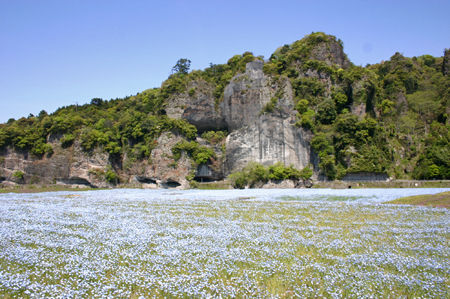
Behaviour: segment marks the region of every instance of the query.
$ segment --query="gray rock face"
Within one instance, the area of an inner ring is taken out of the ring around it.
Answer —
[[[199,131],[225,129],[231,132],[226,141],[226,154],[222,173],[213,170],[207,165],[200,166],[197,170],[197,178],[203,178],[218,179],[242,168],[250,161],[255,161],[267,165],[271,165],[279,161],[297,168],[301,169],[310,164],[317,164],[317,159],[314,155],[310,145],[312,133],[302,128],[294,127],[296,113],[294,109],[293,92],[290,81],[286,78],[275,82],[263,72],[263,61],[256,60],[247,64],[245,73],[236,75],[224,89],[224,99],[216,111],[214,104],[214,99],[211,92],[198,93],[192,98],[186,99],[186,107],[183,112],[179,112],[178,116],[195,125]],[[270,102],[277,92],[282,95],[277,101],[276,109],[270,113],[262,113],[264,106]],[[329,83],[330,79],[328,74],[324,75],[310,70],[305,76],[313,76]],[[178,106],[182,106],[181,101]]]
[[[137,182],[147,188],[173,188],[177,187],[182,188],[189,188],[189,182],[185,179],[190,173],[192,169],[191,162],[185,154],[182,155],[181,159],[176,162],[171,157],[173,154],[171,149],[175,144],[184,139],[178,132],[174,131],[175,132],[165,132],[157,139],[158,145],[152,152],[149,161],[143,161],[135,164],[123,175],[129,183]]]
[[[316,46],[313,50],[310,56],[310,59],[325,61],[324,62],[331,66],[331,65],[338,64],[342,68],[346,69],[350,66],[350,62],[347,57],[343,51],[343,47],[339,44],[335,42],[330,43],[322,43]]]
[[[214,87],[203,81],[198,82],[195,82],[188,87],[188,91],[192,87],[195,91],[194,95],[190,96],[187,92],[185,94],[181,94],[169,100],[168,106],[166,108],[167,115],[172,118],[181,118],[187,120],[189,123],[195,125],[200,134],[205,131],[227,130],[227,126],[225,121],[223,118],[220,108],[216,109],[214,95],[213,96]]]
[[[285,80],[280,83],[269,84],[270,80],[262,71],[263,63],[259,60],[247,64],[246,73],[235,77],[225,90],[225,98],[223,107],[229,130],[233,132],[226,138],[226,174],[242,169],[250,161],[255,161],[268,166],[280,161],[287,165],[293,165],[297,168],[302,169],[310,163],[315,162],[310,145],[312,134],[305,130],[294,126],[296,113],[293,109],[293,92],[289,80]],[[269,113],[262,113],[262,108],[271,100],[278,88],[283,89],[282,96],[273,112]]]
[[[138,184],[145,188],[189,188],[189,182],[185,179],[192,169],[191,161],[184,155],[175,165],[172,157],[171,147],[184,138],[176,132],[165,132],[157,139],[158,145],[152,152],[151,163],[146,161],[136,162],[128,169],[116,169],[108,154],[101,149],[88,153],[83,151],[77,140],[70,149],[62,149],[58,139],[53,138],[49,143],[53,146],[54,152],[52,156],[45,156],[41,159],[35,158],[28,154],[14,151],[7,149],[3,156],[4,160],[0,167],[0,177],[4,178],[3,182],[27,184],[56,184],[60,185],[102,188],[112,187],[114,185],[106,181],[105,173],[112,168],[119,175],[122,183],[134,185]],[[12,175],[17,171],[23,171],[24,179],[20,181]]]
[[[77,140],[71,149],[62,149],[57,138],[51,135],[48,141],[52,146],[55,152],[50,156],[45,156],[40,159],[32,156],[26,153],[17,152],[7,148],[4,154],[4,159],[3,168],[0,164],[0,171],[4,174],[5,180],[16,183],[45,184],[55,184],[76,186],[107,187],[111,184],[100,178],[100,173],[105,173],[109,164],[109,158],[107,153],[98,150],[88,154],[82,151],[78,141]],[[24,179],[20,182],[12,176],[17,171],[22,171],[24,174]]]
[[[208,95],[201,94],[200,96],[194,99],[190,100],[186,108],[181,116],[181,118],[186,120],[190,123],[196,126],[200,134],[201,132],[215,130],[213,131],[221,130],[226,130],[227,128],[225,120],[221,116],[219,112],[215,110],[215,106],[214,99],[212,95],[208,96]]]
[[[282,115],[276,116],[262,115],[260,124],[245,127],[235,131],[227,137],[226,146],[226,168],[227,174],[238,170],[243,167],[250,161],[255,161],[265,165],[271,165],[279,161],[283,162],[286,165],[294,165],[295,168],[301,169],[305,167],[309,164],[315,164],[315,159],[310,146],[310,142],[312,138],[312,134],[300,128],[296,128],[291,124],[293,120],[292,117],[285,117],[280,113]]]
[[[263,62],[259,60],[256,60],[247,64],[245,73],[236,75],[226,87],[224,93],[224,99],[221,105],[223,116],[226,122],[229,133],[244,126],[255,124],[261,111],[263,106],[269,102],[275,91],[272,87],[268,86],[268,80],[263,72]]]
[[[408,104],[406,96],[402,93],[404,92],[399,92],[397,95],[396,109],[402,113],[400,114],[405,114],[408,110]]]

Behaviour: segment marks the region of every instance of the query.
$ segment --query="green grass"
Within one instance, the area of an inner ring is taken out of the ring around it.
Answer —
[[[450,191],[436,194],[428,195],[422,195],[407,197],[400,198],[389,202],[384,202],[387,204],[405,204],[425,206],[439,207],[450,208]]]
[[[194,181],[193,180],[190,184],[190,187],[195,189],[204,190],[226,190],[232,188],[230,182],[225,181],[209,182],[201,183]]]
[[[315,196],[307,198],[305,197],[301,197],[287,196],[279,197],[278,199],[282,200],[291,201],[322,201],[335,202],[354,201],[359,199],[362,197],[352,196],[337,196],[321,195],[319,196]]]
[[[59,186],[40,187],[32,186],[15,186],[15,188],[1,188],[0,190],[0,194],[5,193],[39,193],[43,192],[62,191],[80,191],[99,190],[105,190],[107,189],[97,188],[88,188],[90,187],[82,188],[74,188]]]

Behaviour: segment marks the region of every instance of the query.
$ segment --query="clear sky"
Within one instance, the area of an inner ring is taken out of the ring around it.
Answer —
[[[410,57],[426,54],[442,56],[444,48],[450,48],[450,1],[380,0],[335,1],[323,0],[308,1],[220,0],[148,1],[126,0],[0,0],[0,123],[45,110],[50,113],[59,107],[77,103],[84,104],[96,97],[106,99],[119,98],[161,85],[179,58],[187,58],[192,61],[191,69],[204,69],[211,63],[225,63],[234,55],[249,51],[267,58],[279,47],[293,42],[312,32],[322,31],[340,38],[344,43],[344,50],[352,62],[358,65],[374,64],[390,58],[396,51]]]

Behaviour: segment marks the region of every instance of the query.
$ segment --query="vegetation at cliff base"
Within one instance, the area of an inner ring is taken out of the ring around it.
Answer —
[[[306,167],[301,170],[296,169],[291,165],[288,167],[282,163],[278,162],[270,166],[264,166],[259,163],[254,161],[250,161],[241,171],[234,173],[228,176],[234,184],[235,188],[239,188],[252,187],[257,183],[265,183],[271,180],[284,180],[288,179],[293,180],[297,180],[301,179],[304,180],[308,179],[313,175],[313,171],[308,167]]]

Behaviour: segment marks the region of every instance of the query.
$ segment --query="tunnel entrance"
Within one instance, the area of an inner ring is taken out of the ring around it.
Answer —
[[[157,182],[154,180],[146,177],[136,176],[135,175],[136,180],[140,183],[145,184],[155,184],[156,186]]]
[[[181,186],[181,184],[175,181],[167,181],[169,182],[161,183],[162,188],[167,189],[177,188],[177,187]]]
[[[212,182],[216,181],[210,177],[194,177],[194,180],[201,183]]]
[[[60,178],[56,180],[58,184],[75,185],[83,185],[91,188],[95,188],[97,187],[93,185],[87,180],[82,178],[76,177],[71,177],[69,178]]]

